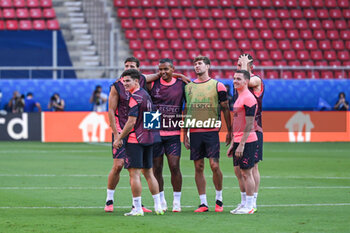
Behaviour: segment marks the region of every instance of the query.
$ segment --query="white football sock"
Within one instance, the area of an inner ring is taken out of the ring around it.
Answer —
[[[164,191],[163,191],[159,193],[161,202],[166,202],[165,197]]]
[[[222,202],[222,190],[218,191],[217,189],[216,192],[216,200],[218,200]]]
[[[133,205],[136,211],[140,212],[142,210],[141,197],[133,197]]]
[[[246,208],[251,209],[253,208],[253,204],[254,196],[246,196]]]
[[[161,209],[160,200],[160,194],[155,194],[157,195],[152,195],[152,196],[154,200],[154,207],[156,211]]]
[[[254,204],[253,202],[254,207],[256,207],[257,197],[258,197],[258,193],[254,193]]]
[[[241,192],[241,204],[244,205],[246,204],[246,192]]]
[[[173,198],[173,202],[180,203],[181,201],[180,202],[181,198],[181,192],[174,192],[173,194],[174,200]]]
[[[115,190],[107,189],[107,195],[106,202],[110,200],[114,201],[114,194]]]
[[[199,196],[200,198],[201,204],[206,204],[204,205],[208,206],[206,194],[203,194]]]

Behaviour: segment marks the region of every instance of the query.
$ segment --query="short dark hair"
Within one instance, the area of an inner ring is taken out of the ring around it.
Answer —
[[[248,71],[244,70],[237,70],[236,73],[242,73],[244,78],[248,80],[250,80],[250,73]]]
[[[140,79],[141,74],[138,70],[134,69],[129,69],[125,71],[121,74],[121,77],[129,76],[133,79],[141,80]]]
[[[345,92],[340,92],[338,97],[340,98],[342,94],[343,95],[345,99],[346,96],[345,95]]]
[[[138,60],[136,57],[128,57],[124,62],[124,64],[128,62],[135,62],[136,63],[136,67],[139,68],[140,64],[139,58]]]
[[[193,61],[193,63],[194,63],[198,61],[203,61],[205,64],[210,65],[211,63],[209,58],[205,56],[200,55],[196,57],[195,57]]]
[[[28,92],[27,95],[28,96],[33,96],[33,93],[32,92]]]
[[[173,67],[174,67],[173,62],[173,60],[168,58],[164,58],[160,60],[159,63],[161,64],[168,63]]]

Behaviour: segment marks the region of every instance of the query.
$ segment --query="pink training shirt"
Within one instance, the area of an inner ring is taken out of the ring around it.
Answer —
[[[240,143],[243,136],[245,127],[246,125],[246,121],[245,117],[248,116],[255,117],[257,110],[257,103],[256,99],[252,93],[251,93],[248,89],[239,94],[239,95],[233,106],[233,128],[234,142],[236,143]],[[255,128],[253,124],[253,126],[246,142],[248,143],[250,142],[257,141],[257,136],[255,132]]]

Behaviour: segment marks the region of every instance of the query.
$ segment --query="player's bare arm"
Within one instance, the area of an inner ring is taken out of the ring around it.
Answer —
[[[129,116],[127,121],[121,133],[119,134],[118,134],[117,138],[113,144],[113,148],[114,147],[118,149],[121,147],[122,147],[123,143],[122,139],[123,139],[127,136],[128,136],[131,131],[134,127],[136,123],[137,117],[131,116]]]
[[[223,112],[226,124],[227,129],[226,142],[226,146],[227,146],[231,143],[232,135],[232,129],[231,118],[229,106],[228,100],[227,100],[220,103],[221,107],[221,111]]]
[[[113,85],[110,90],[108,102],[108,115],[110,126],[114,135],[115,140],[116,139],[118,135],[118,134],[115,117],[115,113],[118,106],[119,96],[119,95],[115,87]]]
[[[262,82],[260,78],[256,76],[252,76],[254,77],[251,77],[249,83],[248,82],[248,87],[253,88],[255,92],[260,92],[261,90],[261,84]]]
[[[152,74],[149,74],[145,75],[147,85],[149,83],[151,83],[159,79],[161,76],[160,72]]]
[[[187,84],[192,81],[190,80],[192,79],[190,79],[184,75],[179,73],[173,73],[173,77],[175,78],[179,78],[180,79]]]
[[[255,116],[246,116],[245,118],[246,124],[245,126],[243,135],[241,141],[238,146],[235,153],[235,156],[240,157],[243,155],[244,148],[246,141],[247,140],[250,133],[253,127],[254,123]]]

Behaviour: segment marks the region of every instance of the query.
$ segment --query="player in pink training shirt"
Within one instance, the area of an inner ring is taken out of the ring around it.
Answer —
[[[234,156],[233,162],[234,166],[238,166],[240,167],[247,196],[247,200],[245,206],[231,211],[232,214],[253,214],[254,212],[253,204],[254,200],[254,196],[253,196],[255,184],[252,172],[255,162],[255,154],[257,146],[257,136],[255,130],[254,124],[257,108],[257,102],[253,94],[249,91],[248,86],[250,75],[248,71],[244,70],[238,70],[234,76],[234,86],[238,93],[238,97],[234,104],[233,111],[233,139],[230,147],[227,152],[228,156]]]

